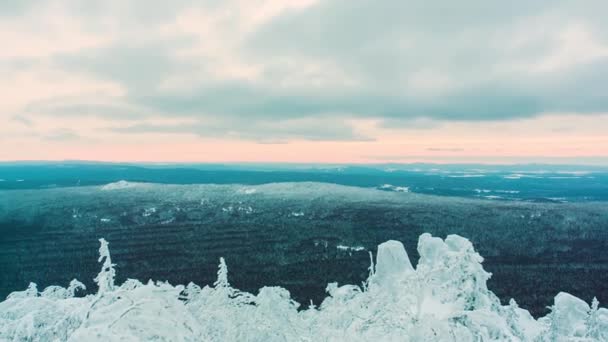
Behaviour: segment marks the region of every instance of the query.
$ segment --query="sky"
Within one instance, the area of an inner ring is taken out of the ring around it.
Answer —
[[[608,1],[515,0],[502,2],[482,0],[456,1],[367,0],[172,0],[4,0],[0,2],[0,161],[29,160],[69,160],[188,162],[308,162],[325,163],[448,162],[608,164],[608,34]]]

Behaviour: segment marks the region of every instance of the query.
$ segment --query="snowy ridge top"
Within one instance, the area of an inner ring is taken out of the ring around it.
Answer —
[[[344,341],[593,341],[608,340],[608,310],[599,306],[595,298],[591,305],[566,293],[557,294],[550,315],[536,320],[512,300],[504,307],[485,284],[490,274],[484,271],[481,263],[483,259],[468,240],[456,235],[449,235],[445,240],[423,233],[418,242],[419,264],[413,268],[402,244],[395,240],[379,245],[375,265],[372,257],[369,277],[361,286],[332,283],[327,286],[328,296],[318,308],[312,305],[305,310],[298,311],[299,304],[292,300],[288,291],[279,287],[263,287],[257,295],[240,291],[230,286],[227,265],[221,257],[217,281],[211,286],[200,287],[192,283],[185,286],[151,281],[146,284],[131,279],[119,286],[114,283],[115,272],[107,242],[101,238],[100,259],[103,268],[95,279],[99,288],[98,293],[76,298],[73,294],[85,287],[75,279],[67,289],[53,285],[40,292],[33,283],[24,291],[11,293],[0,305],[0,341],[119,341]]]
[[[202,189],[209,190],[218,189],[233,190],[240,194],[252,195],[257,193],[276,194],[299,194],[324,193],[334,191],[354,193],[377,193],[376,189],[372,187],[363,187],[343,185],[334,183],[309,181],[297,182],[275,182],[252,185],[241,184],[237,183],[225,184],[207,183],[193,184],[155,183],[134,182],[123,180],[109,183],[99,187],[102,190],[113,190],[144,187],[152,189]],[[404,187],[396,187],[396,191],[407,192],[408,188]]]
[[[120,180],[120,181],[109,183],[100,187],[101,190],[106,191],[117,190],[126,189],[148,185],[148,183],[143,183],[124,181],[126,180]]]

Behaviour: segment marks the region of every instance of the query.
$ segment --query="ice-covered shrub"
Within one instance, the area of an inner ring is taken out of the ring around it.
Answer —
[[[256,295],[240,291],[230,286],[227,265],[221,257],[216,282],[211,286],[200,287],[192,282],[186,286],[151,281],[146,284],[130,279],[119,286],[114,283],[115,273],[107,242],[101,238],[100,256],[101,270],[95,279],[99,288],[97,293],[74,298],[75,291],[84,290],[84,285],[74,279],[67,288],[52,286],[39,292],[35,283],[24,291],[11,293],[0,305],[0,341],[115,341],[119,340],[174,341],[460,341],[608,341],[608,309],[600,308],[596,298],[591,305],[564,292],[557,295],[550,315],[536,320],[513,300],[504,307],[485,284],[490,276],[481,265],[483,259],[468,240],[452,234],[443,240],[424,233],[419,240],[418,248],[420,259],[416,269],[412,266],[403,245],[395,240],[379,245],[375,263],[372,257],[369,277],[361,286],[332,283],[327,286],[328,296],[318,308],[313,305],[304,310],[298,311],[300,305],[292,300],[288,291],[279,287],[263,287]]]

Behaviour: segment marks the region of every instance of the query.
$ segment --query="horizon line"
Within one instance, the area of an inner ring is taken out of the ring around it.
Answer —
[[[502,166],[532,165],[547,166],[579,166],[602,167],[608,168],[608,156],[594,157],[597,158],[606,158],[605,163],[581,162],[569,162],[565,160],[563,162],[541,161],[537,162],[523,161],[516,161],[512,162],[504,161],[456,161],[452,162],[448,161],[390,161],[392,160],[373,162],[320,162],[312,161],[308,162],[278,161],[144,161],[124,161],[77,159],[59,159],[37,160],[33,159],[13,160],[0,160],[0,165],[5,164],[31,164],[35,163],[44,164],[70,163],[89,164],[118,164],[126,165],[130,164],[149,165],[292,165],[296,166],[301,165],[312,165],[345,166],[354,165],[358,166],[397,165],[475,165]],[[562,159],[553,157],[538,157],[541,158]],[[571,159],[568,157],[562,157],[565,159]]]

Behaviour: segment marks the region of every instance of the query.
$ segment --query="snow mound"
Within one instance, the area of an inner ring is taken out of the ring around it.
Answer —
[[[608,311],[594,299],[591,305],[569,294],[561,293],[557,295],[550,315],[536,320],[513,300],[504,307],[485,284],[490,275],[483,270],[481,257],[466,238],[451,234],[445,240],[423,233],[418,242],[419,264],[413,267],[402,244],[396,241],[388,241],[379,246],[375,266],[372,258],[369,277],[361,286],[332,283],[327,286],[328,296],[318,308],[311,304],[306,310],[298,310],[299,304],[292,300],[288,291],[279,287],[264,287],[255,295],[230,287],[226,262],[221,258],[216,282],[211,286],[200,287],[192,283],[186,286],[150,281],[146,284],[130,279],[120,286],[115,284],[115,268],[111,261],[108,243],[102,239],[99,251],[102,268],[95,280],[100,290],[84,297],[74,297],[75,292],[85,288],[76,279],[66,288],[51,286],[40,292],[33,283],[24,291],[11,293],[0,305],[0,341],[314,341],[604,341],[608,340]]]
[[[106,191],[115,190],[126,189],[135,187],[143,185],[141,184],[143,183],[130,182],[123,180],[122,180],[115,182],[111,183],[101,186],[101,190]]]

